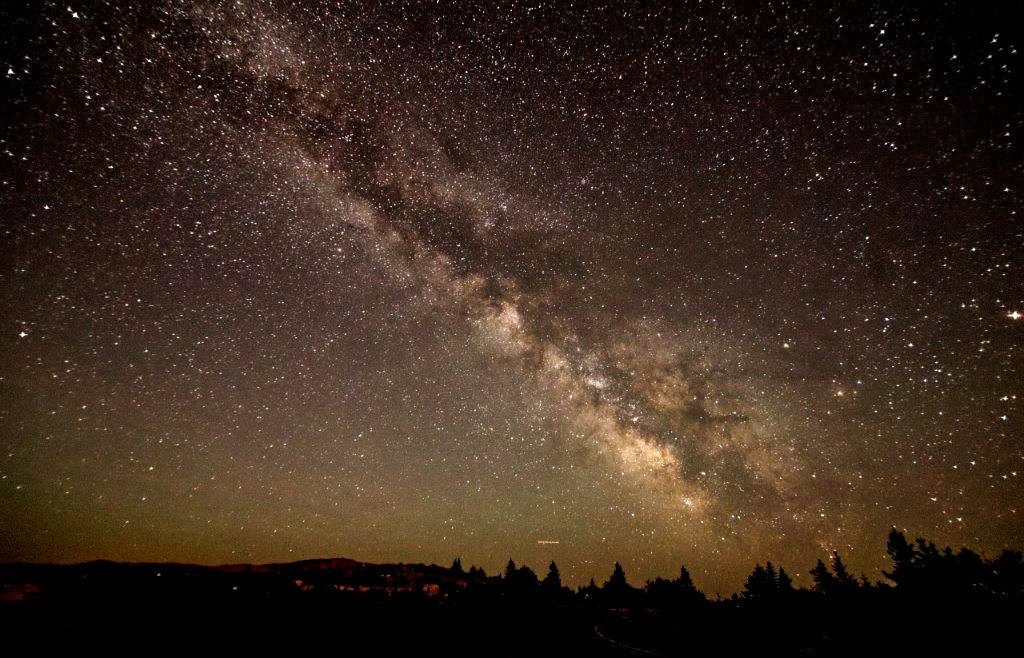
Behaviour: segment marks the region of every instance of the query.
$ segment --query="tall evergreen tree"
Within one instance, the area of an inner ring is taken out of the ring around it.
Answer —
[[[604,588],[619,589],[628,587],[624,571],[620,563],[616,562],[614,566],[613,572],[604,585]]]
[[[780,592],[790,592],[794,590],[792,580],[786,571],[780,565],[777,578],[777,587]]]
[[[770,572],[768,568],[757,564],[752,572],[747,578],[744,584],[744,598],[763,599],[769,597],[775,593],[777,584],[774,569],[769,562]]]
[[[832,558],[832,569],[834,576],[834,584],[839,591],[849,591],[857,588],[857,580],[849,573],[838,552],[834,550]]]
[[[691,577],[688,571],[683,564],[680,569],[680,574],[676,582],[683,588],[688,589],[696,589],[694,585]]]
[[[754,569],[744,582],[744,597],[752,597],[764,591],[763,587],[766,576],[764,569],[760,564],[757,564]]]
[[[549,566],[549,571],[541,583],[542,587],[546,593],[555,593],[560,591],[562,586],[559,571],[555,561],[552,561]]]
[[[893,562],[893,568],[889,571],[882,571],[883,575],[890,579],[899,587],[913,587],[916,583],[916,576],[920,562],[920,556],[915,548],[907,540],[904,534],[895,528],[891,528],[887,539],[886,550]]]
[[[613,572],[602,588],[602,594],[607,604],[616,607],[627,606],[632,603],[634,590],[628,583],[622,567],[620,563],[616,561]]]
[[[825,594],[832,594],[836,589],[835,578],[828,568],[821,559],[818,559],[816,565],[809,572],[813,580],[815,590]]]

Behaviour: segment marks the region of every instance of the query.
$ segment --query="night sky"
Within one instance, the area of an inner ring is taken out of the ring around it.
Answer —
[[[605,579],[618,559],[633,584],[686,567],[708,592],[735,592],[755,562],[769,559],[800,575],[835,548],[854,570],[879,579],[889,527],[986,552],[1024,546],[1024,295],[1022,34],[1010,2],[928,3],[925,9],[894,9],[895,3],[627,3],[238,2],[36,2],[0,13],[0,560],[147,560],[225,563],[344,556],[372,562],[473,562],[493,573],[511,557],[542,571],[553,558],[569,584]]]

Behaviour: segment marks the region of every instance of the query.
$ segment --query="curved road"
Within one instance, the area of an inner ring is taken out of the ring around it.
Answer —
[[[621,649],[639,654],[654,656],[661,658],[666,658],[665,656],[651,651],[631,646],[613,639],[604,634],[600,630],[600,623],[594,627],[594,633],[603,640],[612,644]]]

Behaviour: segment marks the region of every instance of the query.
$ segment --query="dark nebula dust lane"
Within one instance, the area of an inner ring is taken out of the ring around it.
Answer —
[[[582,583],[621,560],[632,580],[674,573],[683,562],[706,591],[734,591],[754,561],[770,559],[797,575],[834,548],[857,570],[877,574],[890,526],[991,552],[1024,544],[1022,349],[1024,342],[1020,34],[1007,10],[961,2],[898,10],[881,3],[810,9],[787,4],[493,3],[89,2],[3,9],[0,37],[0,310],[0,559],[38,561],[108,559],[204,562],[273,561],[340,555],[368,561],[447,562],[456,556],[493,570],[510,557],[536,566],[555,558],[568,582]]]

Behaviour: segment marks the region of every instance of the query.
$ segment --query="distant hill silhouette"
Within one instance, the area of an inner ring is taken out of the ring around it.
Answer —
[[[429,597],[445,597],[469,587],[471,583],[484,580],[483,572],[457,573],[446,567],[420,564],[378,564],[361,562],[346,558],[327,558],[297,561],[289,563],[206,565],[175,563],[115,562],[102,560],[66,565],[14,563],[0,565],[0,601],[45,600],[50,594],[66,596],[71,592],[88,592],[92,595],[114,596],[121,589],[130,589],[137,596],[148,587],[155,591],[185,587],[207,594],[230,591],[243,587],[250,592],[256,590],[269,595],[293,591],[330,590],[346,592],[377,593],[386,595],[419,593]]]
[[[674,579],[657,578],[640,587],[630,584],[622,566],[616,562],[605,582],[572,590],[562,584],[557,564],[551,562],[544,577],[510,559],[502,574],[490,576],[474,565],[466,571],[457,557],[450,567],[429,564],[372,564],[340,557],[287,563],[206,565],[170,563],[121,563],[101,560],[71,565],[0,563],[0,637],[33,642],[39,649],[59,645],[109,650],[113,643],[126,650],[155,637],[189,646],[208,640],[265,649],[267,643],[304,639],[338,644],[360,655],[404,655],[428,650],[445,655],[555,655],[622,656],[638,650],[657,655],[692,655],[698,651],[723,656],[768,652],[780,656],[902,656],[988,655],[1002,647],[1014,655],[1022,649],[1016,629],[1024,609],[1024,562],[1020,552],[1007,550],[989,559],[969,549],[939,548],[924,539],[909,540],[894,528],[885,542],[892,564],[880,582],[852,574],[836,552],[809,569],[814,584],[809,589],[795,588],[785,568],[768,562],[755,565],[740,594],[712,602],[694,585],[684,565]]]

